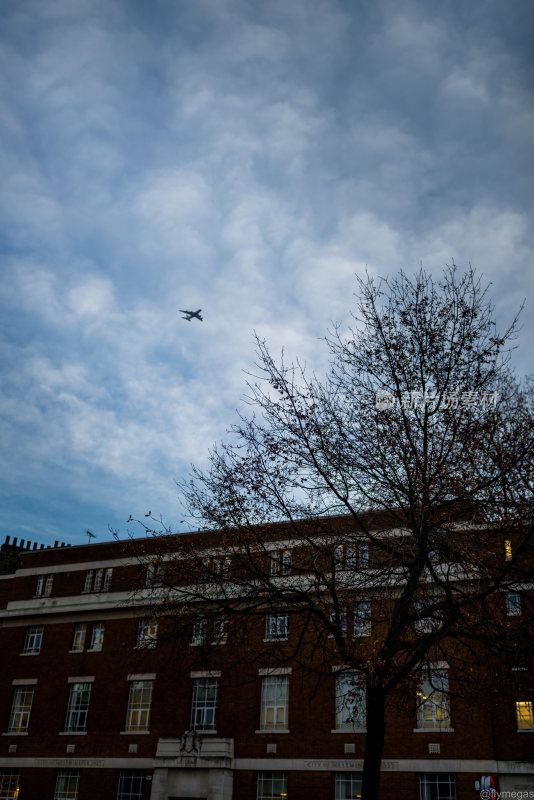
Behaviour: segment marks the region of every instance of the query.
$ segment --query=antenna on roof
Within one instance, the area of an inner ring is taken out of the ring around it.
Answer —
[[[88,537],[88,544],[90,544],[92,538],[97,538],[95,534],[93,533],[88,529],[85,532]]]

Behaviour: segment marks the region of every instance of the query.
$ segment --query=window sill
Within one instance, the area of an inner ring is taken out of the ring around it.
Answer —
[[[534,733],[534,727],[530,728],[517,729],[516,732],[519,733]]]
[[[363,727],[353,727],[355,728],[336,729],[332,729],[330,732],[333,734],[345,734],[350,735],[354,733],[366,733],[367,729]]]
[[[431,734],[440,733],[454,733],[454,728],[436,727],[428,727],[426,728],[417,728],[413,729],[413,733],[433,733]]]
[[[265,643],[273,643],[286,642],[288,641],[288,637],[273,637],[269,638],[264,638],[263,641]]]
[[[74,736],[87,735],[87,731],[63,731],[58,733],[58,735],[63,736]]]
[[[74,650],[72,649],[68,651],[69,654],[74,653],[82,653],[85,651],[82,649],[78,650]]]
[[[287,734],[291,733],[289,729],[274,728],[268,728],[266,729],[260,729],[255,731],[256,734],[268,734],[272,735],[275,734]]]
[[[102,652],[102,648],[90,648],[85,652],[89,653]]]
[[[147,730],[129,730],[125,731],[120,731],[120,735],[149,735],[151,731]]]
[[[24,736],[29,736],[29,732],[18,732],[12,731],[14,732],[8,732],[2,733],[2,736],[19,736],[17,737]]]
[[[193,729],[193,733],[199,735],[216,735],[217,731],[213,729]]]
[[[36,651],[32,652],[22,652],[18,655],[23,656],[32,656],[39,655],[40,653],[40,651]]]

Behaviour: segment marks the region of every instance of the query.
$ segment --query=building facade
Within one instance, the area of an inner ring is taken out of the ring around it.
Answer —
[[[150,613],[149,593],[161,581],[161,564],[146,559],[157,542],[138,540],[143,559],[132,553],[131,543],[117,541],[73,547],[34,548],[6,542],[0,586],[0,619],[2,650],[2,679],[0,687],[0,800],[84,800],[106,798],[121,800],[270,800],[278,797],[293,800],[352,800],[360,795],[367,712],[365,693],[356,676],[332,662],[330,679],[317,680],[297,661],[276,665],[240,655],[255,647],[254,635],[211,623],[208,629],[197,616],[187,638]],[[499,792],[534,792],[534,684],[528,667],[514,670],[500,695],[484,702],[467,700],[454,691],[456,678],[446,662],[437,662],[404,702],[388,708],[380,796],[405,800],[457,800],[479,797],[475,782],[495,786]],[[262,653],[279,648],[296,636],[290,613],[269,609],[254,620]],[[359,602],[346,613],[346,636],[372,636],[366,602]],[[267,547],[275,562],[274,572],[289,574],[292,565],[287,542],[272,538]],[[520,592],[503,596],[504,614],[522,614]],[[199,547],[213,547],[215,534],[194,534]],[[207,637],[212,645],[208,659],[201,653]],[[221,569],[232,569],[222,558]],[[360,553],[363,568],[368,554]]]

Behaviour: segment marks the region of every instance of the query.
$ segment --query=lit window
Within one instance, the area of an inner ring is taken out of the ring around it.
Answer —
[[[260,728],[263,730],[287,729],[288,717],[288,686],[289,682],[287,676],[269,676],[263,678],[262,685],[261,712],[261,717]]]
[[[157,644],[157,622],[148,618],[139,619],[137,634],[137,647],[146,649],[155,648]]]
[[[258,774],[257,795],[257,800],[285,800],[287,797],[287,778],[286,773],[278,771],[271,771],[267,772],[261,772]]]
[[[288,637],[288,614],[271,613],[266,615],[266,619],[265,640],[286,640]]]
[[[438,729],[451,727],[448,691],[448,670],[444,668],[432,668],[429,675],[422,683],[417,693],[418,711],[418,728]]]
[[[530,701],[516,701],[516,710],[517,726],[518,730],[527,730],[534,731],[533,703]]]
[[[126,731],[139,731],[148,730],[151,702],[153,684],[153,680],[135,680],[130,682],[130,688],[127,713]]]
[[[361,790],[362,780],[361,773],[354,773],[336,773],[335,778],[335,796],[336,800],[354,800],[357,798],[361,798]]]
[[[196,646],[203,646],[206,642],[206,620],[203,618],[198,618],[194,620],[192,634],[191,645]]]
[[[56,785],[54,797],[54,800],[77,800],[80,780],[80,771],[72,770],[59,770],[57,774]]]
[[[15,800],[19,797],[20,785],[20,771],[12,768],[0,768],[0,800]]]
[[[512,543],[510,539],[506,539],[504,542],[505,560],[509,562],[512,558]]]
[[[431,773],[420,775],[420,796],[421,800],[455,800],[456,796],[455,789],[455,780],[454,775],[437,773]]]
[[[519,593],[515,592],[509,592],[506,596],[506,608],[508,616],[520,616],[522,612],[521,609],[521,598]]]
[[[93,591],[97,592],[101,591],[103,583],[104,575],[104,568],[100,568],[95,571],[94,578]]]
[[[193,680],[193,690],[191,720],[191,730],[214,730],[218,687],[218,678],[198,678]]]
[[[345,560],[345,544],[338,544],[334,546],[333,556],[333,560],[335,565],[342,565]]]
[[[50,596],[52,591],[53,583],[53,575],[40,575],[38,578],[36,590],[35,595],[36,597],[45,596]]]
[[[93,588],[94,574],[94,570],[87,570],[85,576],[85,581],[84,586],[83,593],[91,592]]]
[[[81,652],[84,650],[87,627],[87,623],[77,623],[74,627],[74,633],[72,646],[71,651],[74,652]]]
[[[92,628],[92,632],[90,650],[93,651],[98,651],[102,650],[104,637],[104,622],[94,622]]]
[[[140,770],[121,770],[119,774],[119,778],[117,800],[142,800],[143,794],[143,790],[144,772]]]
[[[355,728],[365,728],[366,722],[366,697],[365,688],[362,684],[361,679],[355,673],[341,674],[336,677],[336,730],[352,730]]]
[[[23,653],[28,654],[37,654],[40,652],[44,630],[43,626],[28,626],[26,630]]]
[[[371,636],[371,603],[367,601],[355,604],[354,611],[354,636],[359,637]]]
[[[75,682],[70,685],[70,692],[65,725],[65,731],[72,732],[85,732],[87,725],[87,721],[91,692],[91,683],[87,682]]]
[[[9,733],[26,733],[28,730],[31,710],[34,694],[34,685],[23,685],[15,687],[8,730]]]

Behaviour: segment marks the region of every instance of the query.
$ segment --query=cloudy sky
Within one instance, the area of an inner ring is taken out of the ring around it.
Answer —
[[[528,355],[534,335],[533,196],[533,5],[527,0],[405,0],[3,0],[0,35],[1,215],[0,339],[1,533],[35,541],[83,543],[88,527],[102,540],[110,537],[108,526],[126,532],[126,518],[151,511],[184,530],[174,479],[186,476],[190,462],[203,463],[211,443],[223,437],[244,395],[244,370],[254,362],[253,331],[322,370],[326,353],[320,339],[332,320],[348,318],[355,275],[366,268],[382,276],[422,265],[435,274],[453,259],[462,267],[470,262],[490,280],[499,318],[506,321],[526,297],[517,366],[522,372],[532,371]],[[181,321],[177,308],[203,308],[204,323]]]

